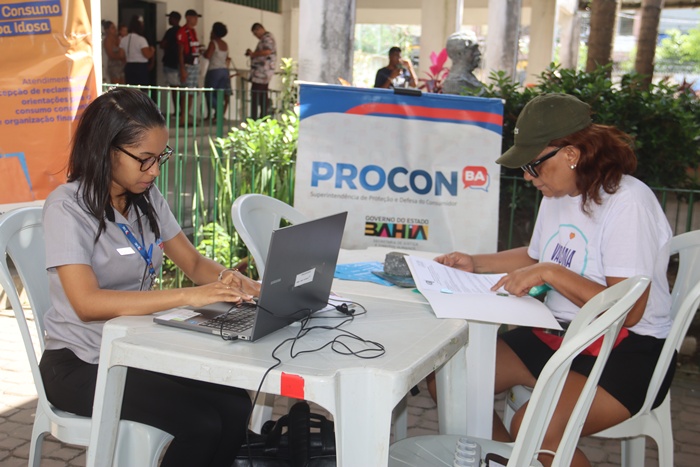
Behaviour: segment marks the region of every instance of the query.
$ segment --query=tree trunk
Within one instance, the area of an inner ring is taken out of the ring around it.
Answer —
[[[640,74],[644,75],[644,83],[648,86],[652,81],[654,70],[654,62],[655,52],[658,34],[658,29],[660,18],[660,13],[663,6],[664,0],[643,0],[639,33],[637,41],[637,51],[635,61],[635,71]]]
[[[588,45],[588,53],[586,67],[586,72],[593,72],[598,66],[610,63],[611,59],[612,45],[616,24],[617,4],[619,0],[593,0],[591,4],[590,29],[590,33]]]

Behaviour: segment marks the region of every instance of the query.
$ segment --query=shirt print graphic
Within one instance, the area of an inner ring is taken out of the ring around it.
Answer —
[[[588,240],[581,230],[574,225],[568,224],[560,224],[557,231],[550,237],[542,251],[540,262],[552,262],[563,266],[583,276],[585,275],[588,258]]]

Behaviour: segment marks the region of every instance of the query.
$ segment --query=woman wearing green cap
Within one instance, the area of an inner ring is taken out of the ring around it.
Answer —
[[[544,195],[529,246],[491,254],[471,255],[455,252],[438,257],[437,262],[463,270],[480,273],[507,273],[494,288],[504,287],[511,294],[523,296],[539,285],[548,289],[545,302],[565,328],[582,305],[602,290],[629,277],[641,274],[652,277],[652,283],[629,313],[600,380],[598,389],[582,432],[583,437],[620,423],[640,410],[657,360],[671,325],[670,311],[671,301],[666,275],[669,256],[668,243],[672,236],[671,228],[653,192],[643,183],[632,176],[637,164],[630,137],[616,128],[592,123],[589,106],[571,95],[548,94],[536,97],[525,106],[516,123],[514,145],[496,161],[509,168],[522,168],[524,177]],[[501,334],[498,340],[495,389],[498,394],[516,385],[534,386],[539,373],[561,342],[563,333],[523,327]],[[542,448],[555,450],[561,438],[563,429],[594,362],[596,351],[590,348],[574,361]],[[494,439],[510,441],[517,434],[525,407],[514,415],[510,434],[497,416],[494,425]],[[671,383],[676,362],[674,357],[654,406],[663,401]],[[591,465],[582,452],[577,450],[572,466]],[[548,466],[553,458],[547,454],[540,454],[540,461]]]

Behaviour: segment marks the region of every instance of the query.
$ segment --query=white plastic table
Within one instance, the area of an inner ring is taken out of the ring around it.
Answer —
[[[411,388],[433,370],[437,369],[440,399],[449,407],[456,394],[463,398],[466,391],[465,354],[462,349],[468,342],[468,326],[465,321],[436,319],[427,304],[373,296],[353,296],[345,291],[346,296],[361,301],[368,311],[367,315],[356,318],[346,329],[364,338],[380,342],[387,349],[384,356],[370,360],[340,355],[327,350],[290,359],[288,347],[277,353],[284,363],[268,375],[261,388],[263,392],[301,398],[318,403],[332,413],[335,423],[338,466],[379,466],[387,464],[392,410]],[[105,325],[98,374],[90,444],[87,455],[87,466],[111,466],[126,373],[128,366],[253,390],[257,389],[264,372],[276,362],[271,357],[272,350],[283,340],[296,334],[298,327],[289,326],[255,342],[226,342],[217,337],[153,324],[151,316],[115,318]],[[440,433],[466,432],[467,414],[458,406],[440,415]],[[335,331],[314,331],[297,343],[297,349],[317,347],[333,338]]]
[[[454,373],[446,372],[436,372],[436,379],[439,390],[438,417],[441,422],[440,429],[441,434],[467,435],[491,440],[493,423],[495,380],[495,360],[496,344],[499,324],[469,320],[468,345],[464,348],[466,364],[466,382],[457,382],[451,379]],[[397,287],[388,287],[374,283],[336,280],[333,285],[333,291],[343,296],[347,294],[358,297],[381,297],[400,302],[427,304],[427,300],[420,294],[409,289]],[[399,251],[412,255],[430,258],[436,257],[439,253],[373,247],[362,250],[341,250],[337,264],[372,261],[383,261],[388,252]],[[467,413],[467,426],[459,424],[452,426],[447,420],[458,421],[449,414],[456,410]],[[466,383],[466,391],[461,390]]]

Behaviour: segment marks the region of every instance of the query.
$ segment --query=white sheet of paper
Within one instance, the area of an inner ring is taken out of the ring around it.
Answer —
[[[520,297],[507,294],[503,289],[495,292],[490,290],[504,274],[475,274],[448,267],[429,259],[408,255],[407,261],[418,289],[429,302],[436,316],[440,318],[458,318],[479,321],[555,329],[562,329],[549,309],[540,301],[530,296]]]

